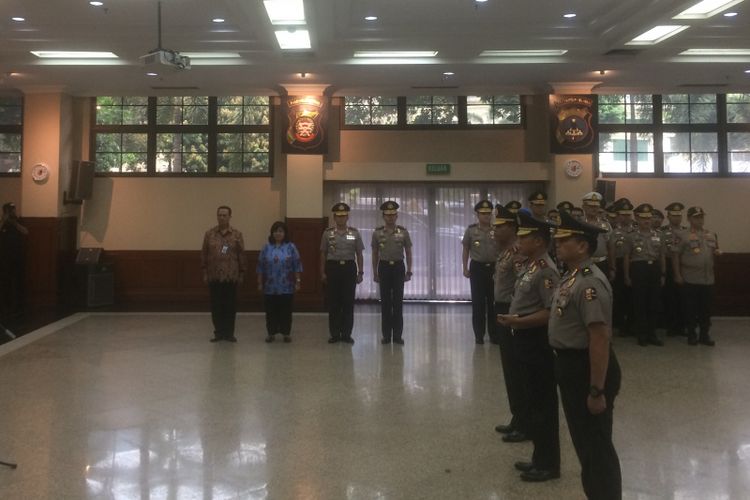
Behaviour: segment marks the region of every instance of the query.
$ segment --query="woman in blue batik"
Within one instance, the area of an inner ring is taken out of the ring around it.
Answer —
[[[258,290],[263,292],[266,315],[266,321],[267,333],[266,342],[273,342],[275,334],[282,334],[284,342],[291,342],[291,334],[293,294],[300,289],[302,266],[299,253],[295,245],[289,241],[287,227],[284,222],[276,221],[271,227],[268,242],[260,252],[256,269]]]

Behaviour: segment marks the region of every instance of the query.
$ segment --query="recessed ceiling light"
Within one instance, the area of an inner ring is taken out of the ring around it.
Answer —
[[[454,76],[455,74],[454,72],[448,71],[446,72],[442,72],[443,76]]]
[[[378,20],[378,17],[373,15],[370,15],[363,18],[367,21],[374,21]]]
[[[225,19],[223,18],[213,18],[212,21],[214,23],[224,23],[225,21]]]
[[[158,73],[152,72],[148,72],[147,71],[146,76],[155,77],[153,76],[158,76]]]
[[[98,7],[103,6],[103,1],[93,0],[88,3],[92,6]]]
[[[736,12],[728,12],[723,14],[724,17],[734,17],[738,15],[738,13]]]
[[[436,51],[354,51],[354,58],[407,58],[430,57],[434,57],[439,53]]]
[[[263,4],[266,10],[272,25],[305,25],[305,16],[303,0],[264,0]]]
[[[311,49],[311,44],[309,31],[305,29],[299,29],[297,30],[281,30],[275,31],[275,34],[280,47],[283,50],[296,50]]]
[[[481,57],[540,57],[561,56],[567,53],[568,51],[564,49],[553,49],[549,50],[487,50],[483,51],[478,55]]]
[[[577,17],[577,14],[573,13],[566,13],[562,15],[564,16],[562,17],[570,19]]]
[[[688,49],[679,53],[679,55],[692,56],[750,56],[750,49],[719,49],[699,48],[694,49]]]
[[[743,73],[750,74],[750,69],[748,69],[744,71],[745,72]]]
[[[687,25],[659,25],[636,37],[629,42],[625,45],[652,45],[657,44],[689,28]]]
[[[743,1],[744,0],[703,0],[673,17],[673,19],[705,19],[713,16]]]
[[[476,3],[484,3],[488,1],[489,0],[475,0]]]
[[[40,58],[72,59],[108,59],[119,58],[116,54],[109,52],[81,51],[31,51],[31,53]]]
[[[17,22],[24,22],[26,19],[24,17],[20,17],[16,16],[17,17],[11,17],[12,21]]]

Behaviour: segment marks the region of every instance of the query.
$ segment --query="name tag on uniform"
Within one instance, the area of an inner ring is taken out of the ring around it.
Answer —
[[[221,249],[221,253],[222,255],[226,255],[228,253],[229,249],[229,245],[225,244],[224,244]]]
[[[346,237],[347,240],[354,240],[357,238],[353,235],[347,234]]]

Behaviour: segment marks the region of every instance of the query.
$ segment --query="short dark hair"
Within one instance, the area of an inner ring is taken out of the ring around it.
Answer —
[[[228,206],[224,205],[217,207],[217,215],[220,209],[226,209],[229,213],[230,217],[232,214],[232,209]]]
[[[284,233],[284,238],[282,243],[289,243],[289,235],[287,225],[282,221],[277,221],[272,224],[270,230],[268,240],[269,243],[273,244],[275,241],[273,237],[273,233],[279,228],[283,229]]]
[[[586,242],[588,245],[588,254],[589,256],[593,255],[596,251],[598,247],[598,237],[595,235],[587,235],[573,234],[572,236],[575,240],[580,241]]]

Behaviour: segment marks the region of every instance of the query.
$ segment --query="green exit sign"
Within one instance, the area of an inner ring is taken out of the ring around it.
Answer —
[[[428,163],[426,166],[426,175],[450,175],[450,164],[446,163]]]

